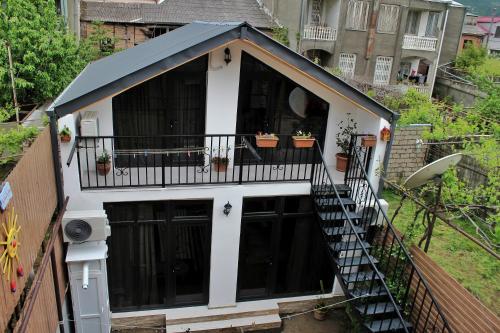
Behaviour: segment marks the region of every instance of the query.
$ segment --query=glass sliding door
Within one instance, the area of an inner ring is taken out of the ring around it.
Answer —
[[[116,312],[168,307],[182,305],[207,304],[209,274],[212,202],[208,201],[159,201],[155,202],[143,202],[109,203],[105,204],[113,235],[108,239],[109,257],[107,261],[110,301],[111,309]]]
[[[320,292],[320,279],[324,282],[328,293],[333,285],[334,274],[328,258],[328,253],[325,247],[312,212],[312,204],[309,196],[287,196],[281,197],[248,198],[244,199],[240,247],[240,253],[238,283],[238,299],[242,300],[315,294]]]

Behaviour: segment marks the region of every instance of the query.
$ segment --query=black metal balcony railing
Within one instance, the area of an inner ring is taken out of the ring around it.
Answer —
[[[314,148],[294,148],[292,135],[277,135],[280,139],[276,148],[257,148],[255,135],[217,135],[181,135],[144,137],[122,136],[76,137],[74,148],[68,161],[68,166],[76,151],[81,189],[90,189],[124,187],[137,187],[206,184],[265,182],[306,181],[310,179],[314,165]],[[228,161],[226,171],[222,165],[218,172],[213,160],[219,158]],[[108,170],[103,170],[100,162],[106,153],[109,157]]]

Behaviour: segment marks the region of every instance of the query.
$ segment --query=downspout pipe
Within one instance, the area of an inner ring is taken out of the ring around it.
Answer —
[[[55,179],[56,183],[57,201],[57,206],[58,210],[62,210],[64,203],[64,194],[62,174],[62,168],[59,151],[58,129],[57,120],[57,115],[53,109],[47,110],[47,114],[49,118],[50,133],[51,139],[52,152],[52,156],[54,167]]]
[[[441,39],[439,44],[439,48],[436,62],[434,66],[433,71],[434,72],[433,77],[432,84],[430,92],[431,92],[431,97],[430,95],[431,98],[434,90],[435,84],[435,83],[441,55],[442,48],[446,31],[447,24],[449,12],[449,6],[451,5],[447,5],[447,6],[444,23],[443,24],[443,30],[441,35]]]
[[[388,169],[391,152],[395,135],[397,120],[399,119],[400,115],[398,114],[394,114],[393,118],[391,120],[390,133],[390,139],[388,143],[387,144],[384,156],[383,163],[383,170],[380,177],[377,195],[380,199],[383,189],[384,185],[384,178],[386,175]]]

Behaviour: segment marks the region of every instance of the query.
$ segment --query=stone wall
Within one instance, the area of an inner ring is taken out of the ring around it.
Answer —
[[[425,165],[427,146],[417,145],[417,140],[421,138],[424,131],[430,129],[429,125],[408,125],[410,126],[398,127],[396,130],[387,172],[386,175],[387,179],[395,181],[403,180],[420,168]]]

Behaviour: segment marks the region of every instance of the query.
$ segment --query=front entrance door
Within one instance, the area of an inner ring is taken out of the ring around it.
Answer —
[[[211,228],[211,201],[158,201],[152,202],[111,203],[105,204],[113,235],[108,239],[109,255],[107,262],[110,300],[111,310],[116,312],[168,307],[184,305],[199,305],[208,303],[208,292]]]
[[[333,284],[334,273],[328,259],[328,253],[324,246],[319,229],[312,213],[312,204],[309,196],[288,196],[284,197],[270,197],[244,198],[240,244],[237,300],[245,300],[313,294],[320,292],[320,281],[323,281],[326,291],[330,291]]]

